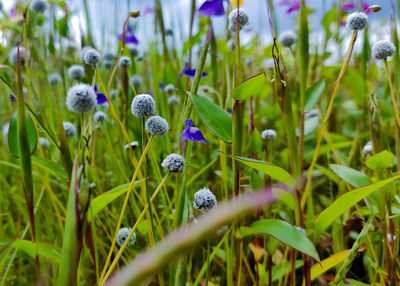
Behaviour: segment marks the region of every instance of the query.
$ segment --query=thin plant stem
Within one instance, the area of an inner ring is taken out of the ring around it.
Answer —
[[[395,114],[397,125],[399,129],[400,127],[400,119],[399,108],[397,104],[396,97],[394,91],[390,73],[389,70],[387,59],[384,60],[385,69],[389,85],[390,89],[391,99],[392,97],[393,106]]]

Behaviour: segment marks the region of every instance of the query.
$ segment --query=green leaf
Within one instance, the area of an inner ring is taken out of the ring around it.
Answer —
[[[318,100],[321,96],[325,88],[326,84],[324,80],[320,80],[308,89],[307,88],[306,95],[306,100],[304,112],[308,112],[314,107]]]
[[[400,176],[396,176],[391,178],[379,181],[375,183],[361,187],[346,193],[341,196],[334,201],[330,206],[320,213],[316,220],[315,232],[314,235],[316,240],[322,232],[330,225],[341,215],[355,205],[359,201],[372,193],[395,180],[399,179]]]
[[[8,135],[8,139],[9,149],[13,156],[17,157],[18,158],[19,157],[18,142],[18,138],[17,117],[17,113],[14,113],[14,114],[10,123]],[[37,140],[38,142],[37,136],[36,129],[33,121],[29,114],[26,114],[26,121],[27,133],[30,151],[32,155],[36,151],[37,145]]]
[[[367,185],[371,183],[371,182],[368,176],[361,172],[346,166],[333,164],[328,165],[332,171],[341,178],[355,187],[359,187]]]
[[[87,213],[89,222],[90,220],[91,222],[93,218],[102,210],[109,204],[117,198],[128,191],[130,183],[128,183],[116,187],[107,192],[102,194],[91,200],[89,208]],[[144,181],[144,179],[134,182],[134,187]]]
[[[251,226],[246,228],[257,233],[261,233],[270,235],[285,244],[311,257],[319,262],[320,260],[319,256],[313,244],[302,232],[292,225],[282,220],[276,219],[262,219],[251,224]]]
[[[211,132],[224,141],[228,143],[232,143],[232,119],[231,115],[215,104],[211,102],[205,98],[195,94],[189,93],[192,102],[195,110],[200,118]]]
[[[60,257],[60,249],[59,249],[52,245],[45,243],[35,243],[31,241],[25,240],[15,240],[11,245],[11,247],[15,248],[15,249],[24,251],[26,254],[33,258],[34,258],[38,255],[52,259],[55,262],[59,263],[61,262]]]
[[[278,166],[266,162],[244,157],[237,156],[233,156],[229,155],[230,156],[234,159],[244,164],[265,174],[269,176],[274,179],[284,183],[292,187],[294,186],[295,181],[293,177],[284,169]]]
[[[367,167],[374,170],[376,169],[389,168],[393,166],[393,162],[394,156],[390,151],[385,150],[373,156],[372,156],[368,159],[367,159],[365,163]]]
[[[32,162],[37,166],[46,170],[50,173],[57,177],[57,178],[68,179],[68,176],[64,168],[58,164],[54,162],[42,158],[36,157],[32,157]]]
[[[265,72],[261,74],[257,75],[248,79],[233,89],[232,96],[235,100],[246,100],[252,96],[257,94],[258,93],[262,90],[266,83],[266,79]]]
[[[251,134],[248,146],[248,151],[251,152],[255,153],[262,152],[263,141],[259,132],[257,129],[254,129],[253,133]]]

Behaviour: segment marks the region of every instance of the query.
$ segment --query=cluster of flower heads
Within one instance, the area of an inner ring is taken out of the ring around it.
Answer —
[[[217,200],[215,196],[210,190],[209,188],[205,187],[195,193],[194,196],[193,207],[200,210],[205,212],[208,211],[217,205]]]

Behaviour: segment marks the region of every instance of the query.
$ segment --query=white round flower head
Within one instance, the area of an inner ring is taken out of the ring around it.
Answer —
[[[119,246],[117,247],[122,247],[129,235],[132,229],[124,227],[126,228],[121,228],[118,232],[116,243]],[[130,246],[134,244],[136,240],[136,235],[134,232],[133,234],[129,241],[127,245]]]
[[[90,46],[86,46],[82,48],[80,54],[81,60],[84,61],[84,56],[87,50],[88,51],[90,49],[94,49]]]
[[[57,73],[53,73],[49,75],[48,79],[51,85],[54,86],[55,86],[62,81],[62,80],[61,76]]]
[[[372,53],[373,57],[377,59],[381,59],[385,60],[389,57],[392,56],[395,50],[395,46],[390,42],[386,40],[380,40],[382,41],[378,41],[373,45],[372,49]]]
[[[83,78],[85,75],[85,70],[83,66],[79,65],[73,65],[69,67],[67,72],[69,77],[72,79],[78,80]]]
[[[106,60],[102,62],[104,63],[103,64],[106,69],[111,69],[109,68],[113,67],[114,64],[113,61]]]
[[[75,136],[76,132],[76,128],[75,125],[69,122],[64,121],[63,123],[63,127],[65,131],[66,135],[67,138],[71,138]]]
[[[132,84],[134,85],[135,89],[139,88],[143,83],[143,82],[142,78],[138,75],[133,75],[131,78]]]
[[[152,115],[156,112],[156,109],[154,100],[152,96],[148,94],[138,94],[133,98],[131,106],[131,110],[133,115],[137,117],[144,117]]]
[[[100,56],[99,52],[92,48],[89,48],[85,50],[82,55],[83,57],[83,61],[88,65],[93,65],[97,64],[100,60]]]
[[[218,204],[215,195],[208,189],[210,188],[205,187],[196,192],[194,195],[193,207],[202,211],[207,211],[211,209]]]
[[[172,104],[179,104],[180,102],[180,98],[176,95],[171,95],[173,96],[169,96],[167,101],[169,105]]]
[[[320,115],[319,114],[319,113],[317,109],[313,109],[309,111],[310,112],[305,113],[305,118],[307,119],[312,118]]]
[[[86,84],[81,83],[73,86],[70,88],[67,94],[66,103],[69,110],[77,113],[82,112],[86,112],[92,109],[97,103],[97,98],[93,88]]]
[[[110,52],[106,52],[104,55],[103,60],[106,61],[113,61],[115,58],[114,54]]]
[[[93,118],[95,122],[102,122],[106,120],[107,119],[107,115],[102,111],[98,111],[94,113]]]
[[[185,162],[185,161],[184,157],[179,154],[173,153],[169,155],[163,160],[163,161],[161,165],[163,168],[167,168],[168,169],[172,172],[182,172],[184,168]]]
[[[134,141],[129,144],[127,144],[123,147],[127,150],[130,148],[135,149],[137,146],[138,148],[138,141]]]
[[[45,0],[33,0],[30,5],[30,8],[34,11],[38,13],[42,13],[46,11],[47,7],[47,4]]]
[[[6,139],[8,138],[8,134],[10,123],[6,123],[6,125],[5,123],[2,129],[2,134],[5,139]]]
[[[18,61],[18,46],[16,46],[11,49],[9,53],[9,60],[13,65],[17,65]],[[25,62],[25,48],[21,46],[19,48],[20,61],[22,66],[24,66]]]
[[[264,130],[261,134],[262,139],[264,139],[264,140],[268,138],[268,139],[272,139],[276,138],[277,134],[277,132],[275,130],[271,129],[268,129]]]
[[[130,66],[131,64],[131,60],[130,58],[126,56],[122,56],[120,59],[119,64],[120,67],[126,68]]]
[[[346,26],[348,29],[355,30],[361,30],[365,28],[368,24],[368,17],[365,13],[361,12],[355,12],[347,16],[346,22]]]
[[[151,135],[162,136],[166,134],[169,130],[169,126],[167,121],[163,118],[159,116],[152,116],[147,120],[145,124],[145,128]]]
[[[279,37],[279,41],[284,47],[288,47],[292,46],[295,42],[296,40],[296,36],[294,32],[292,31],[288,31],[281,33]]]
[[[362,150],[362,153],[365,154],[371,153],[373,150],[373,145],[371,141],[368,141],[364,146]]]
[[[232,32],[236,32],[236,28],[238,15],[238,8],[236,8],[231,11],[228,17],[229,21],[229,30]],[[249,23],[249,18],[246,11],[244,9],[240,8],[239,9],[239,30],[240,30]]]
[[[39,143],[43,149],[44,149],[48,148],[50,144],[49,140],[45,139],[47,138],[41,137],[39,139]]]
[[[127,45],[128,50],[129,48],[130,53],[133,58],[137,57],[139,55],[139,51],[138,50],[135,46],[136,45]]]
[[[169,84],[165,86],[165,90],[168,94],[172,94],[175,90],[175,86],[173,84]]]

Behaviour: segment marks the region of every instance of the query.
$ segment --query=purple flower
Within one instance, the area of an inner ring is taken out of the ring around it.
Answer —
[[[159,85],[159,90],[162,91],[164,90],[164,84],[160,82]]]
[[[128,26],[125,35],[125,44],[131,44],[138,45],[139,43],[138,39],[135,37],[130,26]],[[123,40],[123,34],[119,34],[118,37],[119,40]]]
[[[200,7],[198,10],[199,14],[210,17],[215,16],[220,16],[225,14],[223,3],[224,0],[206,0]]]
[[[195,141],[199,141],[205,143],[205,144],[209,144],[209,143],[204,137],[202,133],[199,128],[195,127],[193,121],[190,119],[186,119],[185,122],[185,127],[181,135],[180,135],[183,140]]]
[[[94,90],[96,94],[97,100],[97,104],[100,105],[104,104],[104,103],[108,102],[107,98],[103,93],[99,92],[98,93],[98,89],[96,85],[94,86]]]
[[[353,3],[343,3],[340,10],[344,12],[346,12],[351,11],[356,9],[356,5]],[[362,8],[362,12],[363,10],[366,14],[370,14],[371,12],[371,10],[367,10],[369,6],[369,4],[363,1],[361,4]]]
[[[14,95],[10,93],[9,95],[11,102],[15,102],[17,99]]]
[[[185,75],[191,78],[194,78],[196,71],[196,69],[192,68],[194,69],[188,68],[188,63],[186,63],[184,68],[181,72],[179,76]],[[203,72],[201,76],[202,77],[206,77],[208,74],[204,72]]]
[[[301,6],[301,0],[281,0],[279,4],[279,6],[287,6],[286,14],[289,15],[294,12],[297,11],[299,11]]]
[[[145,15],[154,13],[154,8],[150,6],[146,6],[144,9],[143,14]]]

